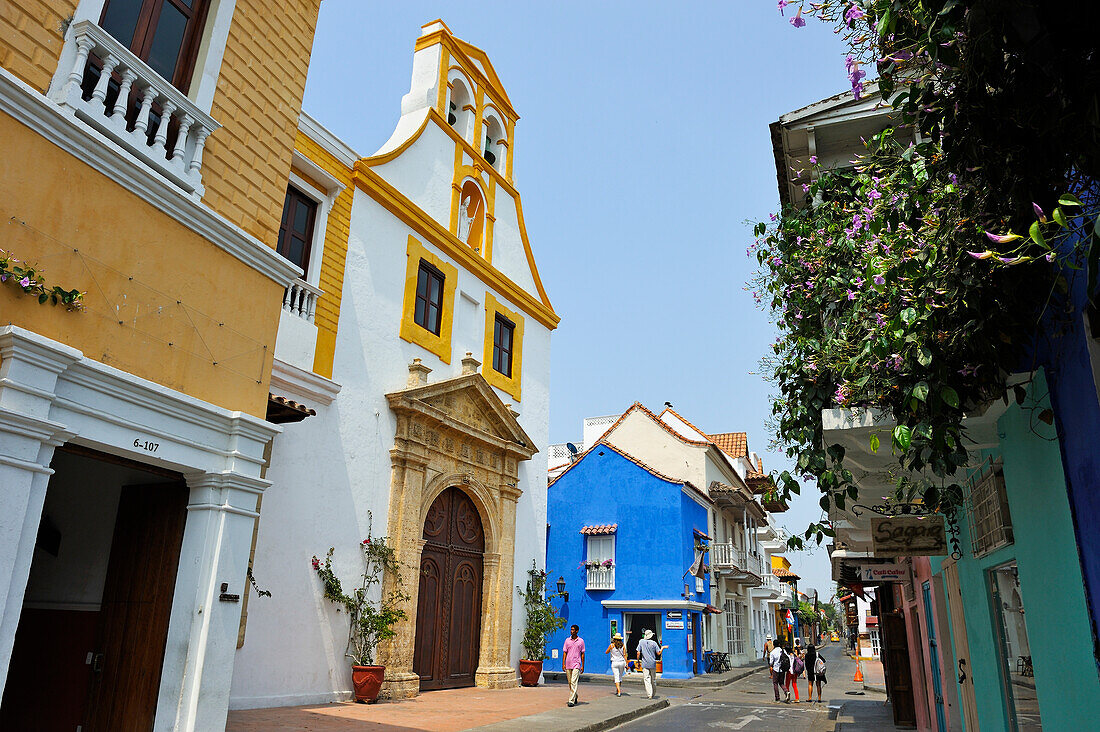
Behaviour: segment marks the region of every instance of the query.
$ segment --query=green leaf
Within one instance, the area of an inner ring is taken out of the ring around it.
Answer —
[[[940,391],[941,399],[948,405],[954,408],[959,408],[960,402],[957,392],[951,386],[943,386]]]
[[[929,366],[932,360],[932,355],[930,350],[926,346],[922,346],[919,350],[918,357],[918,361],[921,365],[926,367]]]
[[[822,510],[827,512],[830,506],[830,502],[829,495],[825,494],[827,495],[823,495],[819,501],[819,505]]]
[[[1078,198],[1072,194],[1068,193],[1064,193],[1059,197],[1058,202],[1059,204],[1067,206],[1075,206],[1079,207],[1083,205]]]
[[[911,307],[901,310],[900,316],[903,322],[907,325],[911,325],[917,318],[917,313],[915,309]]]
[[[913,397],[923,402],[927,400],[929,389],[928,383],[923,381],[914,386],[912,393]]]
[[[1061,207],[1056,207],[1052,214],[1053,219],[1063,228],[1068,228],[1068,223],[1062,210]]]
[[[902,425],[897,425],[894,429],[892,435],[893,442],[895,446],[902,450],[908,450],[911,443],[911,431],[909,427]]]
[[[870,448],[872,452],[877,453],[879,449],[880,445],[880,440],[876,432],[870,435]]]
[[[1039,221],[1034,221],[1031,225],[1029,230],[1030,238],[1038,245],[1046,248],[1047,244],[1041,230],[1041,226]]]

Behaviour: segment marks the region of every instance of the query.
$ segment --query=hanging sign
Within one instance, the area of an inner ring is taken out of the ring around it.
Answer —
[[[873,547],[873,555],[877,558],[892,558],[912,556],[941,556],[949,553],[945,534],[944,519],[943,515],[915,516],[876,516],[871,518],[871,528]]]
[[[909,567],[906,565],[892,563],[890,564],[860,565],[859,571],[862,582],[866,583],[875,582],[885,582],[906,581],[909,576]]]

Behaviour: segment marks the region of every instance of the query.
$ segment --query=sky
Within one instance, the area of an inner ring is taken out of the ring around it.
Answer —
[[[423,24],[441,17],[456,35],[487,52],[518,114],[514,150],[514,181],[522,197],[526,227],[544,285],[561,322],[552,339],[550,442],[580,441],[583,417],[621,413],[636,400],[657,411],[666,403],[708,432],[743,431],[769,471],[791,468],[793,462],[772,448],[766,425],[772,388],[758,373],[759,362],[776,336],[776,329],[745,288],[756,264],[746,256],[753,224],[779,209],[777,179],[768,126],[782,114],[847,89],[843,46],[827,27],[812,20],[798,30],[778,14],[774,0],[730,0],[710,3],[628,2],[376,2],[364,0],[325,0],[321,5],[303,108],[363,156],[373,153],[390,137],[411,78],[413,46]],[[825,600],[832,594],[827,555],[822,550],[787,554],[806,587],[817,587]],[[820,516],[817,490],[812,487],[776,520],[796,534]]]

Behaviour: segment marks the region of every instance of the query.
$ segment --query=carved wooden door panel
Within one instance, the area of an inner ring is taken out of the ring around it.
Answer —
[[[476,507],[468,496],[455,486],[447,489],[434,501],[427,514],[423,534],[426,543],[422,555],[418,597],[413,669],[420,677],[420,690],[473,686],[479,656],[484,540],[482,524]]]

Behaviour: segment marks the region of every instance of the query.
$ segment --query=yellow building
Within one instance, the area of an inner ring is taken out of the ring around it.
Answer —
[[[351,695],[351,664],[343,655],[347,620],[320,598],[321,587],[307,560],[335,546],[334,567],[347,584],[362,571],[357,545],[368,533],[388,536],[402,568],[408,618],[395,626],[397,637],[380,648],[375,662],[387,667],[383,694],[409,697],[423,690],[472,685],[493,688],[516,686],[524,617],[515,589],[532,566],[545,563],[546,470],[529,459],[548,441],[550,339],[559,322],[539,275],[513,175],[517,115],[487,52],[455,36],[441,20],[424,25],[412,53],[412,80],[392,137],[371,155],[361,156],[306,114],[301,117],[287,197],[289,213],[301,213],[304,229],[293,252],[305,273],[284,311],[271,382],[279,392],[315,410],[317,415],[274,440],[253,561],[255,577],[275,595],[250,604],[233,680],[231,707],[244,708],[343,700]]]
[[[7,683],[0,728],[25,729],[37,724],[88,730],[138,728],[211,730],[224,726],[256,506],[268,483],[263,476],[265,449],[280,428],[265,419],[292,420],[305,415],[294,403],[269,397],[271,370],[282,320],[302,288],[281,228],[319,0],[13,0],[0,8],[0,249],[0,531],[0,677]],[[58,694],[59,671],[67,687]]]

